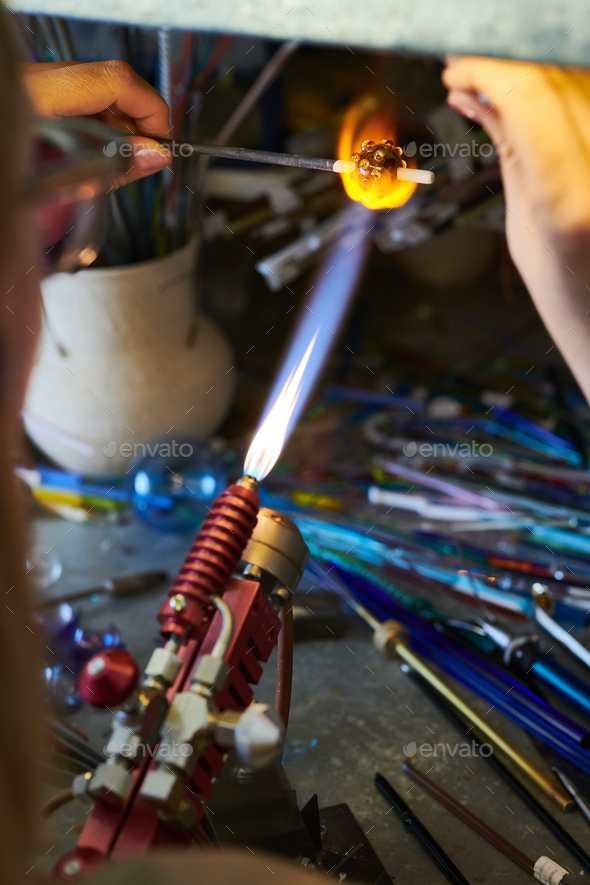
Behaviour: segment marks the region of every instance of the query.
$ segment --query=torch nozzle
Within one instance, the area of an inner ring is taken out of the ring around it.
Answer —
[[[245,473],[237,482],[237,485],[244,487],[258,493],[260,486],[259,481],[254,477]]]

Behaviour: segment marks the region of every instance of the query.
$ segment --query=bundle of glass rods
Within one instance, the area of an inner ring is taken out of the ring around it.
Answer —
[[[332,574],[342,581],[349,592],[376,616],[384,620],[393,618],[400,621],[409,631],[413,649],[477,695],[488,702],[514,722],[590,775],[590,753],[583,748],[590,738],[588,731],[541,699],[520,682],[474,652],[467,650],[450,638],[441,634],[434,626],[411,612],[398,602],[399,592],[385,581],[362,567],[353,567],[338,557],[333,558],[327,551],[323,559]]]

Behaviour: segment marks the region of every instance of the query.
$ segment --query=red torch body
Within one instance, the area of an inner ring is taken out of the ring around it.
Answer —
[[[166,646],[155,650],[137,690],[115,715],[113,725],[114,744],[121,730],[132,732],[133,758],[127,760],[118,743],[117,757],[102,764],[88,781],[87,793],[94,802],[75,849],[60,859],[54,873],[65,882],[80,878],[107,860],[142,855],[155,846],[190,844],[204,815],[204,804],[210,799],[230,748],[247,744],[245,719],[256,714],[252,686],[258,684],[263,668],[277,640],[281,622],[266,592],[258,581],[233,577],[257,522],[259,506],[256,481],[247,477],[229,487],[213,504],[158,614]],[[203,725],[175,732],[181,745],[196,748],[188,762],[179,756],[164,766],[162,757],[170,714],[177,723],[184,698],[203,709]],[[103,663],[89,661],[80,681],[90,688],[97,682]],[[270,529],[279,525],[267,519]],[[266,709],[265,715],[271,718],[275,713]],[[233,743],[226,736],[233,729]],[[279,754],[283,739],[277,738]]]
[[[260,504],[257,492],[246,486],[235,484],[228,487],[215,501],[194,542],[158,615],[162,636],[184,635],[187,630],[198,632],[208,625],[212,609],[210,596],[220,594],[236,568],[248,540],[256,524],[257,515]]]

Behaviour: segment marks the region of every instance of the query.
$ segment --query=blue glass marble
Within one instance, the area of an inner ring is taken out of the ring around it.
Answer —
[[[154,528],[169,532],[181,532],[199,525],[205,517],[211,504],[227,486],[227,477],[223,460],[206,441],[176,436],[163,438],[145,446],[146,452],[138,457],[127,477],[126,486],[136,513]]]

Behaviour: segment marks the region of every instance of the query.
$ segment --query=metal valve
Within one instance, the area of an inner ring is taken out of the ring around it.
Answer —
[[[85,666],[79,678],[79,690],[83,697],[94,706],[103,707],[119,706],[113,717],[111,735],[106,751],[109,758],[98,766],[90,778],[85,776],[77,778],[74,783],[74,792],[77,797],[87,796],[111,805],[121,804],[128,795],[133,783],[133,768],[142,761],[146,748],[153,747],[159,738],[160,726],[167,712],[166,689],[174,682],[182,663],[175,651],[176,645],[172,640],[166,647],[155,649],[147,665],[139,691],[136,691],[139,673],[136,663],[129,653],[122,649],[111,649],[94,656]]]
[[[166,736],[160,745],[157,758],[159,763],[158,768],[149,772],[144,781],[141,791],[142,797],[156,806],[166,818],[179,820],[187,815],[187,799],[183,779],[192,773],[200,755],[211,744],[234,749],[241,763],[251,769],[263,768],[281,756],[285,735],[285,728],[279,715],[266,704],[253,703],[243,712],[218,710],[212,702],[193,690],[177,694],[170,708],[163,730]]]
[[[273,708],[261,703],[252,703],[240,717],[234,733],[234,746],[237,757],[247,768],[258,770],[268,766],[281,755],[285,737],[285,728],[279,713]]]

